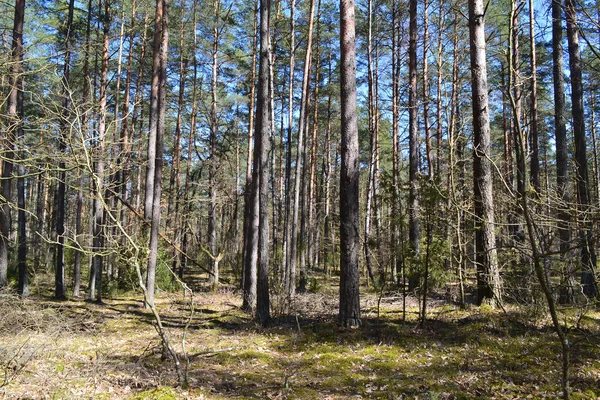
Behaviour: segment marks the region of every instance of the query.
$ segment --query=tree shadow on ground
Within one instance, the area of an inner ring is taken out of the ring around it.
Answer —
[[[360,329],[340,329],[336,323],[336,315],[327,298],[320,302],[330,309],[310,308],[318,298],[310,294],[299,295],[298,303],[306,306],[294,315],[275,316],[266,328],[259,326],[225,296],[201,294],[196,300],[196,312],[188,327],[187,341],[190,360],[189,378],[192,391],[225,397],[272,398],[349,398],[353,396],[368,398],[396,398],[401,396],[428,398],[534,397],[552,397],[556,395],[560,376],[559,345],[550,327],[529,322],[524,314],[514,311],[503,313],[475,309],[460,313],[449,305],[433,306],[430,318],[421,326],[417,321],[417,313],[411,309],[408,322],[401,319],[401,310],[393,308],[380,313],[365,312]],[[110,300],[102,306],[91,303],[43,301],[45,306],[79,322],[82,327],[93,325],[97,337],[114,335],[135,337],[143,332],[152,338],[153,317],[137,298],[124,297]],[[176,386],[177,382],[172,363],[164,358],[157,338],[133,351],[116,343],[102,357],[103,378],[112,384],[138,391],[162,385]],[[593,330],[571,332],[574,338],[588,338],[573,350],[573,386],[582,389],[597,390],[599,380],[585,368],[597,368],[600,357],[600,346]],[[190,305],[182,300],[160,298],[163,325],[173,334],[173,342],[181,353],[178,342]],[[88,335],[87,329],[74,329],[79,334]],[[590,316],[590,326],[597,319]],[[127,323],[110,325],[121,320]]]

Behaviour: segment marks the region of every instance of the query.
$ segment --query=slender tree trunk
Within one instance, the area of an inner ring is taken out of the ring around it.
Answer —
[[[305,151],[304,138],[306,131],[308,116],[309,93],[308,93],[310,82],[310,72],[312,60],[312,47],[314,16],[314,0],[310,0],[309,10],[310,8],[307,44],[303,75],[301,101],[299,120],[299,127],[295,170],[293,214],[291,225],[291,241],[290,264],[290,275],[295,277],[295,272],[298,260],[298,225],[300,214],[300,199],[302,178],[305,155]],[[305,246],[303,245],[303,252]],[[290,281],[290,288],[292,283]]]
[[[167,215],[169,221],[172,217],[172,212],[176,206],[175,203],[178,202],[178,194],[180,183],[180,176],[179,178],[181,159],[181,135],[183,114],[186,79],[189,61],[186,55],[185,45],[185,22],[183,19],[180,25],[179,46],[180,50],[179,69],[179,81],[178,102],[175,132],[173,147],[173,157],[172,166],[169,179],[169,187]],[[171,226],[168,220],[167,226]]]
[[[443,127],[442,123],[443,119],[442,114],[442,92],[443,88],[442,84],[443,80],[443,47],[444,17],[445,13],[443,0],[439,0],[438,25],[438,35],[437,60],[437,91],[436,104],[437,118],[436,129],[437,127],[436,136],[436,148],[437,152],[436,157],[436,175],[440,177],[441,163],[442,165]]]
[[[571,195],[569,189],[569,154],[567,134],[567,126],[565,112],[565,92],[563,51],[563,0],[552,0],[552,72],[554,88],[554,133],[556,144],[556,185],[557,195],[561,202],[557,212],[558,224],[559,249],[563,260],[569,259],[568,254],[571,243],[571,231],[569,227],[571,219],[569,208],[571,201]],[[563,272],[563,285],[560,291],[560,303],[572,303],[574,289],[569,268],[565,268]]]
[[[370,243],[372,208],[375,184],[375,164],[376,142],[375,138],[376,134],[375,119],[376,118],[374,86],[372,34],[373,7],[372,0],[368,0],[368,32],[367,47],[368,89],[368,107],[370,148],[369,163],[369,172],[367,186],[367,192],[363,244],[365,255],[365,262],[370,281],[377,287],[378,283],[373,270]]]
[[[452,87],[450,105],[450,115],[448,131],[448,166],[447,177],[448,197],[447,208],[450,213],[453,208],[452,201],[459,203],[458,193],[463,193],[462,189],[457,191],[455,175],[455,165],[462,162],[461,158],[457,161],[455,155],[458,140],[458,125],[457,121],[458,117],[459,77],[459,61],[458,40],[459,42],[457,16],[455,12],[454,17],[453,46]],[[449,251],[452,255],[450,258],[450,267],[456,260],[456,269],[459,280],[459,300],[461,307],[465,307],[464,279],[462,265],[463,254],[461,229],[462,213],[462,207],[455,207],[455,235],[453,235],[451,229],[452,223],[448,225],[448,246]],[[455,237],[455,243],[453,243],[453,237]]]
[[[419,200],[418,196],[419,188],[418,176],[419,160],[417,110],[417,4],[417,0],[410,0],[409,11],[409,74],[409,182],[410,186],[409,197],[409,239],[413,257],[416,260],[419,254],[420,240],[420,223]]]
[[[9,124],[5,141],[6,153],[2,169],[2,180],[3,209],[0,215],[0,226],[2,237],[0,241],[0,286],[7,285],[6,274],[8,259],[8,239],[10,228],[10,208],[8,203],[11,198],[11,191],[14,151],[14,147],[18,145],[17,156],[18,160],[17,169],[17,195],[18,217],[17,249],[18,281],[18,294],[24,297],[28,295],[28,286],[26,256],[26,236],[24,172],[22,143],[24,132],[23,128],[24,120],[23,65],[23,36],[25,0],[15,0],[14,23],[11,50],[12,65],[9,80],[10,91],[7,104]]]
[[[2,168],[2,178],[0,202],[0,219],[0,287],[7,285],[7,277],[9,253],[9,240],[11,221],[11,211],[10,207],[11,195],[12,178],[15,140],[23,132],[23,79],[22,75],[23,67],[23,33],[25,0],[15,0],[14,23],[11,48],[11,58],[12,62],[11,73],[9,77],[9,84],[10,90],[7,107],[8,111],[8,127],[3,147],[5,152]],[[21,271],[19,271],[19,290],[21,295],[27,295],[21,292]],[[22,289],[26,289],[26,284],[24,280]]]
[[[211,274],[209,280],[212,285],[213,292],[217,290],[219,283],[219,267],[217,253],[217,184],[216,180],[218,164],[216,150],[218,131],[217,108],[218,55],[219,37],[219,30],[218,23],[220,8],[220,0],[213,0],[213,6],[214,16],[212,51],[211,95],[210,118],[210,145],[209,184],[209,192],[210,200],[208,216],[208,235],[210,252],[214,258],[212,263]]]
[[[255,96],[256,84],[256,63],[258,36],[259,1],[255,0],[255,7],[253,48],[249,114],[248,137],[248,145],[246,179],[244,221],[244,234],[243,267],[242,283],[243,293],[243,303],[242,308],[254,313],[256,306],[257,287],[256,278],[258,238],[258,195],[254,196],[253,188],[254,170],[257,170],[258,161],[253,157],[254,117]]]
[[[430,95],[428,63],[429,31],[429,23],[428,14],[429,10],[428,0],[424,0],[423,17],[423,28],[424,32],[423,37],[423,106],[423,119],[425,131],[425,136],[426,154],[428,179],[434,179],[434,166],[433,151],[431,135],[431,126],[429,122],[429,103]]]
[[[392,217],[391,221],[392,225],[392,281],[399,282],[400,270],[401,268],[398,242],[400,238],[399,235],[399,215],[400,210],[399,203],[400,202],[399,195],[399,148],[398,132],[399,124],[398,107],[400,68],[399,52],[400,50],[399,29],[400,25],[398,15],[397,1],[393,0],[392,26],[392,128],[392,208]]]
[[[120,131],[120,142],[121,152],[117,159],[119,179],[117,183],[119,187],[117,192],[120,193],[121,198],[124,202],[128,202],[128,195],[127,184],[129,179],[130,159],[131,148],[130,143],[131,138],[130,125],[130,121],[131,117],[129,111],[131,104],[131,92],[133,69],[133,56],[134,34],[136,15],[136,1],[132,0],[132,9],[128,51],[126,79],[125,86],[125,95],[122,108],[122,123]],[[127,213],[126,208],[119,204],[119,218],[123,227],[127,229]]]
[[[317,191],[316,172],[318,165],[318,155],[317,151],[318,147],[319,88],[320,84],[320,10],[321,2],[319,0],[317,7],[317,29],[315,45],[315,80],[313,111],[311,135],[311,147],[309,184],[307,201],[308,213],[308,224],[307,228],[308,240],[308,260],[307,271],[312,269],[317,265],[318,253],[318,229],[316,224],[317,214],[318,195]],[[306,272],[305,282],[308,278]]]
[[[93,263],[90,278],[89,299],[102,303],[102,291],[103,257],[102,253],[104,246],[104,202],[102,198],[104,191],[104,185],[105,163],[104,158],[105,150],[107,104],[109,50],[110,8],[110,0],[104,0],[103,36],[102,59],[100,77],[100,91],[97,139],[95,148],[94,195],[95,193],[93,216]]]
[[[288,97],[288,113],[286,167],[286,171],[285,184],[286,188],[285,211],[285,220],[284,227],[285,233],[284,256],[285,267],[284,268],[284,283],[287,294],[289,298],[293,297],[295,293],[296,270],[292,268],[291,254],[292,256],[292,232],[293,228],[291,222],[292,213],[291,206],[291,175],[292,163],[291,165],[293,141],[292,137],[294,86],[295,52],[295,0],[290,0],[290,51],[289,74]]]
[[[340,48],[341,52],[340,65],[341,130],[341,151],[342,163],[340,181],[340,245],[341,249],[340,260],[340,295],[338,324],[345,327],[355,327],[360,325],[359,276],[358,259],[359,239],[359,153],[356,96],[356,57],[355,34],[355,12],[353,0],[340,0]]]
[[[156,4],[154,28],[153,45],[152,74],[150,103],[149,118],[149,126],[145,188],[144,211],[144,216],[147,221],[151,220],[154,195],[153,195],[155,179],[154,175],[156,170],[155,161],[156,163],[157,136],[159,111],[160,101],[159,102],[161,59],[161,47],[163,24],[163,0],[157,0]]]
[[[509,114],[507,106],[508,102],[506,98],[509,90],[506,81],[507,69],[504,63],[502,63],[501,74],[502,98],[502,123],[504,148],[504,178],[508,187],[512,189],[514,185],[513,172],[512,138],[509,126]]]
[[[84,200],[83,195],[83,186],[85,177],[81,176],[79,180],[79,185],[76,202],[76,213],[75,217],[76,233],[76,241],[78,248],[75,253],[74,268],[74,283],[73,296],[77,297],[80,295],[81,273],[81,259],[84,254],[83,247],[80,242],[83,232],[83,204]],[[82,93],[83,105],[84,110],[80,117],[80,121],[83,133],[87,138],[88,128],[88,112],[86,109],[90,101],[90,92],[89,67],[90,38],[91,34],[92,4],[92,0],[89,0],[88,5],[86,30],[83,72],[84,77]],[[40,205],[38,216],[40,218],[42,208]]]
[[[522,111],[520,65],[519,26],[519,14],[523,3],[519,0],[512,0],[512,7],[510,15],[510,39],[512,42],[512,46],[508,45],[510,50],[509,61],[512,57],[512,62],[508,62],[508,75],[509,79],[508,84],[508,90],[512,92],[515,104],[512,108],[513,115],[512,122],[512,135],[515,146],[523,139],[517,136],[524,133],[520,128],[520,121],[522,117]],[[527,164],[520,161],[519,157],[524,157],[526,155],[517,150],[515,152],[517,179],[517,194],[521,197],[525,194],[526,171],[521,167]],[[522,232],[522,228],[518,222],[515,228],[515,233],[521,236]]]
[[[140,65],[139,65],[136,83],[136,92],[134,98],[134,105],[131,124],[132,126],[132,143],[137,142],[139,146],[142,146],[142,141],[144,105],[142,101],[142,94],[144,64],[146,56],[146,41],[149,16],[148,12],[145,12],[144,23],[144,27],[142,33],[140,55]],[[135,209],[139,211],[141,210],[141,199],[142,195],[141,191],[142,181],[142,166],[138,165],[135,179],[135,183],[132,183],[133,189],[132,189],[135,193]],[[135,136],[135,132],[139,132],[139,134]]]
[[[56,253],[55,280],[55,297],[61,300],[65,298],[64,268],[65,216],[66,173],[66,164],[64,160],[66,156],[67,140],[69,126],[68,121],[71,96],[69,86],[70,65],[71,51],[71,31],[73,22],[74,4],[74,0],[70,0],[67,21],[67,29],[65,39],[65,54],[62,79],[62,83],[63,97],[61,115],[61,130],[59,138],[59,150],[62,155],[58,165],[59,171],[56,205],[57,212],[56,217],[57,246]]]
[[[374,77],[374,107],[375,117],[374,121],[375,131],[374,145],[375,149],[374,159],[375,163],[373,186],[373,200],[376,235],[377,265],[378,279],[381,286],[385,281],[385,268],[382,241],[382,229],[381,214],[382,208],[380,192],[380,173],[381,169],[380,158],[380,140],[379,135],[380,129],[379,94],[379,50],[380,46],[376,43],[374,56],[375,60]],[[375,25],[376,31],[375,35],[379,37],[379,22]]]
[[[271,196],[272,229],[271,230],[271,250],[274,267],[273,269],[276,276],[279,276],[280,263],[277,250],[279,245],[279,224],[278,203],[280,203],[278,196],[278,183],[276,171],[277,145],[276,141],[275,128],[275,69],[277,50],[277,29],[274,29],[275,34],[272,38],[269,34],[269,48],[276,50],[270,51],[269,66],[269,96],[270,130],[271,134],[270,139],[270,145],[272,150],[270,154],[269,171],[270,181],[269,185]],[[277,8],[274,25],[277,26],[281,13],[281,0],[277,0]],[[279,133],[283,136],[283,130]]]
[[[323,254],[322,258],[325,274],[329,276],[329,270],[331,262],[330,259],[333,243],[331,224],[331,217],[330,213],[331,207],[330,203],[331,195],[331,177],[332,173],[331,150],[331,128],[332,106],[332,90],[331,85],[328,85],[327,100],[327,124],[325,150],[325,157],[324,162],[325,168],[324,185],[325,189],[324,200],[324,237],[325,243],[323,247]],[[328,57],[328,78],[327,82],[331,82],[332,74],[332,55],[330,49]]]
[[[155,168],[153,175],[154,180],[152,189],[151,220],[149,251],[146,288],[147,293],[146,301],[151,308],[154,304],[155,280],[158,255],[158,239],[159,235],[162,183],[163,150],[166,106],[166,95],[165,88],[166,82],[168,46],[168,14],[169,0],[157,0],[156,9],[157,7],[156,16],[160,20],[158,25],[160,38],[159,45],[153,50],[159,53],[159,70],[154,70],[154,74],[158,75],[158,83],[155,114],[151,121],[155,121],[156,131],[149,136],[155,136],[155,148],[153,152],[155,156],[154,164]],[[155,111],[151,108],[151,114]]]
[[[258,217],[259,221],[257,251],[259,258],[257,273],[256,321],[264,326],[270,319],[269,285],[268,281],[269,263],[269,203],[268,199],[269,187],[269,158],[270,144],[269,133],[271,125],[270,120],[269,99],[270,95],[269,86],[270,40],[270,0],[260,0],[260,46],[258,91],[256,117],[256,143],[254,157],[259,161],[254,164],[259,167],[254,171],[253,182],[253,192],[257,193],[259,198]]]
[[[173,241],[180,244],[181,228],[180,208],[182,200],[180,192],[181,182],[180,176],[181,154],[181,135],[183,114],[186,79],[189,61],[186,54],[185,43],[185,31],[186,21],[182,19],[180,26],[179,46],[180,48],[179,71],[179,87],[177,115],[173,148],[173,157],[169,180],[169,184],[167,214],[167,219],[166,226],[169,227],[173,226]],[[178,266],[184,257],[179,256],[174,248],[172,251],[172,271],[183,271]],[[182,0],[182,6],[185,6],[185,0]]]
[[[579,46],[577,18],[574,0],[566,0],[567,33],[569,56],[569,63],[571,78],[571,95],[575,157],[575,166],[577,195],[579,219],[579,236],[582,268],[581,279],[583,294],[590,298],[596,297],[598,292],[595,277],[596,257],[589,218],[588,214],[590,206],[590,194],[586,148],[586,142],[585,121],[583,99],[582,62]]]
[[[252,228],[250,224],[252,220],[252,211],[254,199],[251,194],[253,161],[254,114],[256,81],[256,63],[257,51],[258,29],[258,0],[255,0],[254,13],[254,31],[252,49],[252,63],[251,72],[249,113],[248,134],[247,160],[245,186],[244,203],[244,223],[243,227],[244,233],[244,239],[242,253],[242,274],[241,285],[244,292],[242,309],[254,310],[256,298],[256,282],[254,278],[250,281],[246,279],[255,276],[255,272],[245,270],[248,263],[250,240],[252,237]]]
[[[494,209],[490,154],[490,131],[487,78],[484,7],[483,0],[469,0],[470,53],[471,59],[471,78],[473,110],[473,153],[474,163],[473,167],[474,185],[475,220],[475,245],[477,269],[477,303],[481,304],[487,297],[492,305],[501,302],[501,286],[496,251],[494,224]]]
[[[592,139],[593,170],[593,174],[594,194],[592,201],[600,201],[600,172],[598,160],[597,128],[596,127],[596,104],[595,93],[591,93],[590,96],[591,130],[590,135]]]
[[[540,178],[538,124],[539,126],[538,115],[537,92],[537,69],[536,52],[535,31],[534,27],[535,21],[533,0],[529,0],[529,27],[532,76],[531,85],[531,92],[530,97],[531,101],[530,110],[531,117],[530,140],[531,157],[530,160],[530,176],[531,182],[536,192],[540,193],[541,187]]]

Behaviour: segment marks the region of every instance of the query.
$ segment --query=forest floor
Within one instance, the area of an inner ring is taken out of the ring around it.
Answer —
[[[239,398],[284,399],[323,399],[380,398],[384,399],[525,398],[557,398],[560,394],[560,347],[549,321],[538,308],[509,306],[505,310],[471,307],[463,310],[442,298],[430,301],[427,321],[423,326],[418,323],[418,303],[414,297],[407,297],[405,320],[401,293],[387,292],[380,296],[367,288],[361,293],[362,327],[355,330],[340,329],[336,324],[337,302],[335,283],[332,279],[316,293],[299,293],[288,316],[275,316],[268,328],[259,327],[241,309],[240,294],[224,287],[217,294],[199,292],[194,295],[194,313],[184,336],[189,359],[189,389],[179,389],[172,361],[162,358],[161,346],[149,311],[142,308],[141,296],[125,295],[107,299],[102,305],[76,300],[58,302],[51,299],[49,289],[38,288],[26,301],[0,293],[0,398],[93,399],[218,399]],[[570,325],[570,340],[574,343],[571,373],[572,398],[600,399],[600,312],[589,309],[584,315],[565,312],[562,319]],[[190,309],[190,298],[177,293],[161,293],[156,300],[171,339],[180,353],[182,337]],[[279,307],[276,297],[272,308],[276,315]]]

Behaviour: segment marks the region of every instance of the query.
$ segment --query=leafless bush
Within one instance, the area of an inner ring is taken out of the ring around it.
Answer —
[[[6,293],[0,293],[0,300],[0,336],[11,336],[16,337],[24,333],[40,333],[51,335],[77,330],[91,330],[96,323],[91,317],[89,312],[78,313],[76,312],[66,312],[66,306],[61,305],[55,306],[26,299],[22,299],[18,296]]]

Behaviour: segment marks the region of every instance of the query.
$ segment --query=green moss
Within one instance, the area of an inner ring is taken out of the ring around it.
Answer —
[[[591,390],[587,390],[583,392],[573,392],[570,394],[570,398],[574,400],[593,400],[597,399],[597,397],[595,393]]]
[[[152,389],[141,392],[129,397],[128,400],[175,400],[178,398],[177,394],[173,388],[167,387],[160,387]]]

